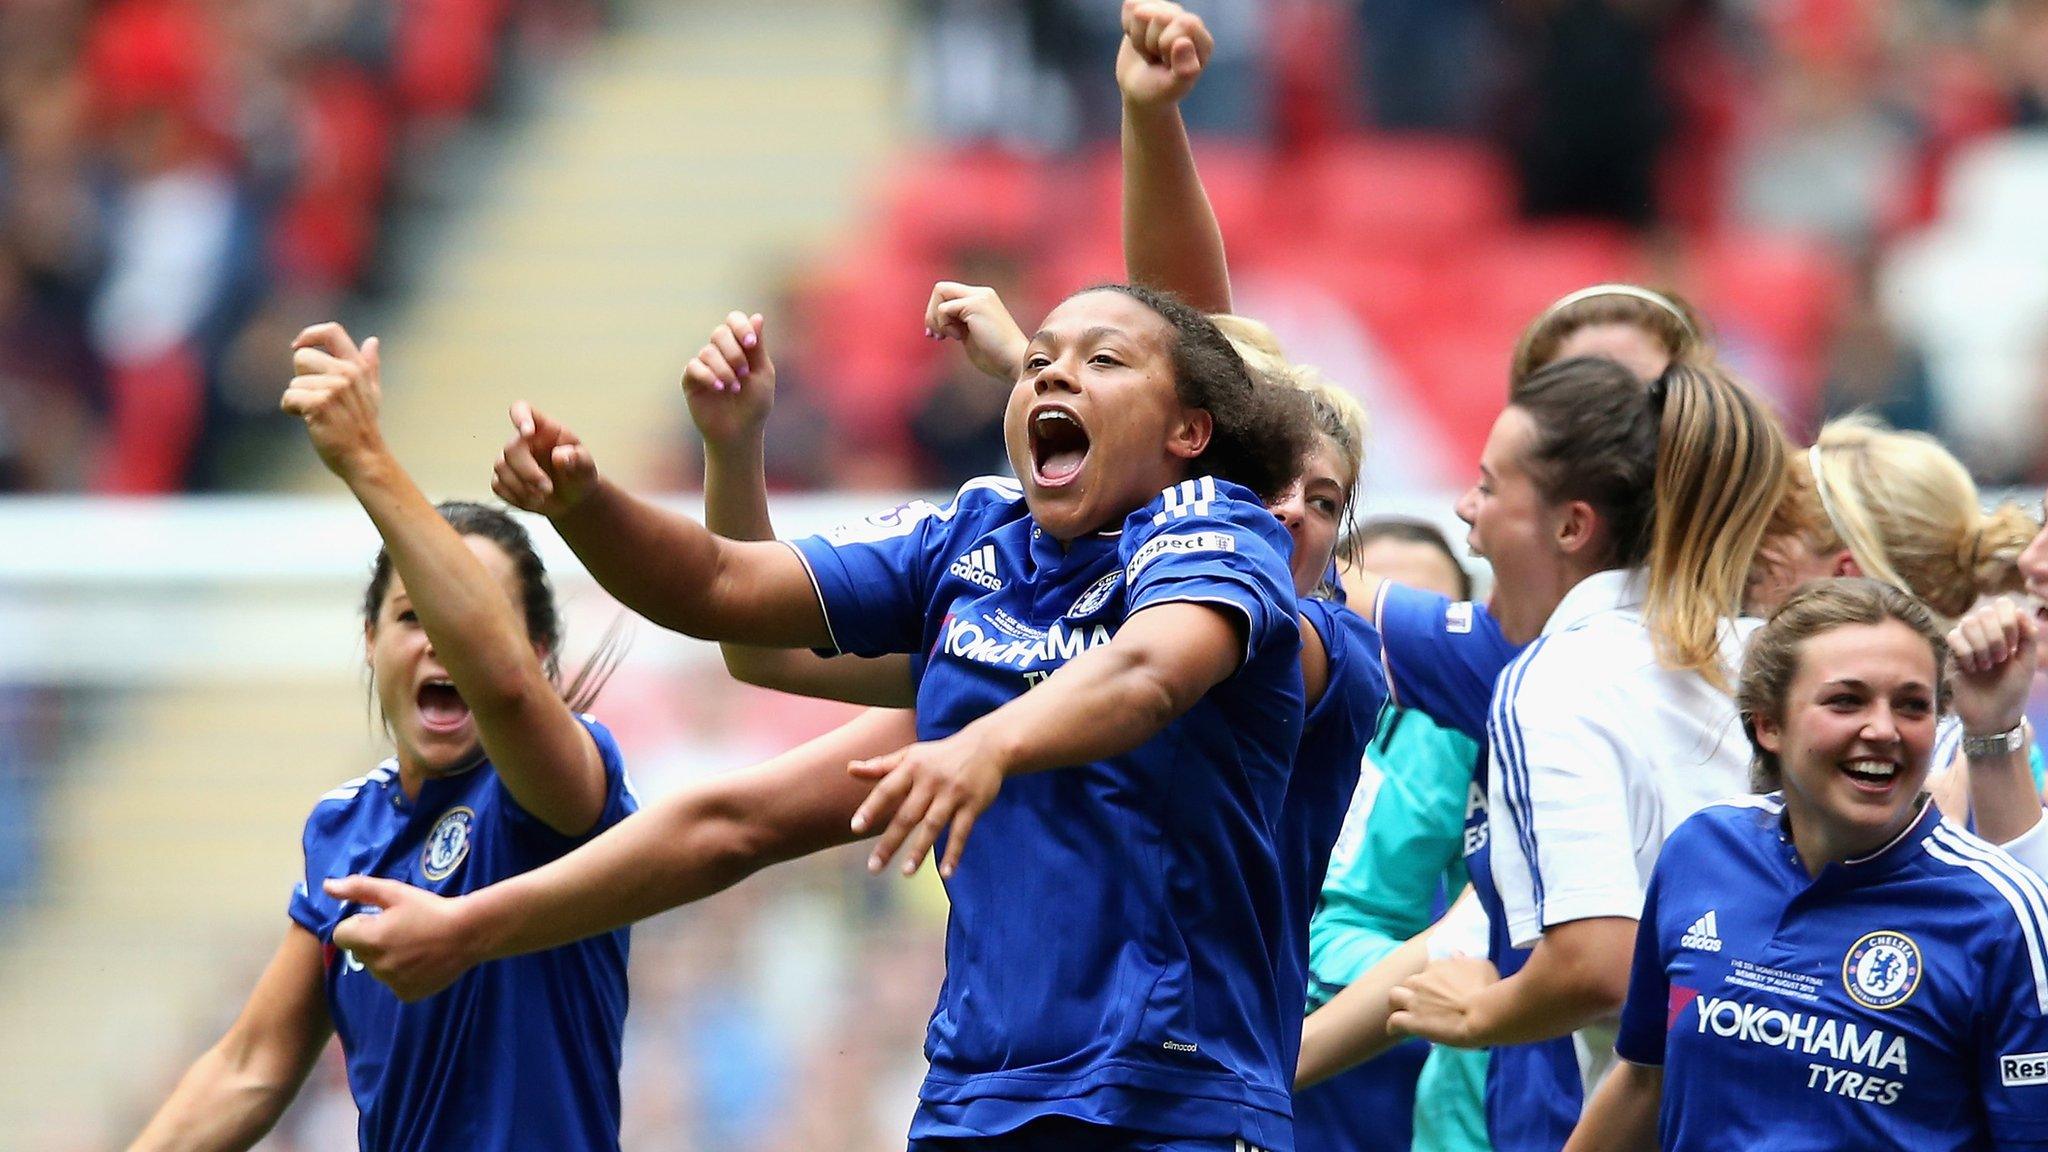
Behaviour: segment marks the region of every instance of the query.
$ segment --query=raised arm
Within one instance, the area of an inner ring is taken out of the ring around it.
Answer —
[[[237,1152],[255,1145],[276,1123],[302,1085],[332,1031],[324,997],[322,945],[311,933],[295,923],[258,980],[245,1006],[223,1037],[194,1062],[130,1148],[128,1152]]]
[[[387,449],[378,424],[381,391],[378,341],[374,337],[360,350],[340,325],[326,323],[304,330],[294,342],[294,376],[280,405],[301,418],[324,464],[346,483],[381,534],[405,598],[395,618],[376,622],[376,627],[411,627],[406,613],[414,615],[475,721],[481,741],[499,776],[521,808],[558,831],[575,836],[590,830],[602,813],[607,781],[595,742],[569,710],[546,671],[505,584],[431,504]]]
[[[766,339],[764,317],[734,311],[684,369],[683,386],[691,417],[704,444],[706,527],[721,536],[740,541],[774,540],[765,479],[765,427],[775,399],[776,372]],[[910,660],[905,655],[867,659],[851,656],[823,657],[809,650],[722,643],[719,648],[728,671],[741,682],[802,695],[884,707],[908,707],[915,702]]]
[[[1235,671],[1246,650],[1241,619],[1208,604],[1174,601],[1143,609],[1131,615],[1111,640],[1071,659],[1034,688],[941,740],[921,743],[854,765],[855,774],[879,783],[854,818],[855,831],[867,832],[887,823],[870,861],[870,871],[881,871],[901,848],[904,874],[913,873],[942,832],[950,835],[940,873],[950,877],[978,815],[993,801],[1005,777],[1086,763],[1130,752],[1155,735]]]
[[[2040,659],[2039,629],[2034,617],[2003,596],[1966,614],[1949,633],[1947,640],[1955,656],[1954,707],[1966,733],[1962,770],[1968,775],[1968,814],[1973,815],[1978,835],[1995,844],[2006,845],[2039,871],[2048,860],[2033,840],[2042,838],[2043,806],[2031,778],[2027,735],[2022,729],[2026,703]],[[2003,738],[2018,730],[2022,738],[2010,741]]]
[[[379,915],[350,917],[336,928],[335,939],[402,998],[411,1001],[442,989],[479,962],[551,948],[618,928],[725,889],[763,867],[857,839],[849,824],[869,785],[847,775],[848,761],[896,749],[916,738],[909,713],[879,709],[757,766],[706,780],[652,805],[559,860],[464,896],[449,899],[393,881],[358,876],[328,882],[327,891],[340,899],[382,908]]]
[[[1126,0],[1121,13],[1125,37],[1115,66],[1122,102],[1123,239],[1127,274],[1132,281],[1171,291],[1204,312],[1230,312],[1232,301],[1222,232],[1196,169],[1179,102],[1192,90],[1213,50],[1213,39],[1200,18],[1165,0]]]
[[[734,541],[717,535],[695,521],[637,497],[600,477],[593,455],[570,430],[521,401],[511,408],[515,432],[494,469],[493,491],[513,506],[545,515],[595,579],[619,602],[660,626],[698,638],[779,647],[822,647],[832,641],[808,571],[791,548],[772,541]]]

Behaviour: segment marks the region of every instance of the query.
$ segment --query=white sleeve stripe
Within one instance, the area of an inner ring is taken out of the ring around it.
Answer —
[[[1944,825],[1938,825],[1927,841],[1928,852],[1935,858],[1975,872],[2003,897],[2013,909],[2028,951],[2039,1010],[2048,1013],[2048,957],[2044,957],[2044,919],[2048,919],[2040,879],[2009,861],[2001,861],[1983,844],[1972,845]]]
[[[1959,752],[1964,733],[1961,721],[1952,713],[1945,717],[1937,732],[1937,739],[1931,763],[1936,772],[1945,771],[1954,763]]]
[[[1533,801],[1525,744],[1520,727],[1516,697],[1536,653],[1541,649],[1543,642],[1540,638],[1525,654],[1511,665],[1496,693],[1495,705],[1498,734],[1495,743],[1503,755],[1503,795],[1514,823],[1517,842],[1528,863],[1536,922],[1539,927],[1544,923],[1546,896],[1536,837]]]
[[[1725,807],[1758,809],[1775,814],[1782,812],[1784,806],[1782,797],[1771,795],[1737,795],[1711,803],[1706,807]]]
[[[828,634],[832,649],[836,652],[843,652],[836,637],[836,631],[833,626],[829,607],[824,596],[822,588],[807,556],[794,542],[783,541],[795,555],[804,569],[814,591]]]

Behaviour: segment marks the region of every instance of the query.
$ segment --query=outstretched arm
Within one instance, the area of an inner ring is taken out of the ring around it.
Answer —
[[[868,867],[878,873],[901,848],[904,874],[913,873],[942,832],[949,836],[940,874],[951,876],[976,818],[992,802],[1006,776],[1082,764],[1128,752],[1154,736],[1234,672],[1246,649],[1239,620],[1208,604],[1170,601],[1132,614],[1111,641],[1073,658],[1034,688],[942,740],[921,743],[853,766],[857,776],[879,782],[853,819],[855,831],[866,832],[886,824]]]
[[[1377,1057],[1399,1041],[1388,1032],[1389,993],[1411,977],[1420,974],[1428,964],[1427,936],[1416,936],[1395,948],[1321,1008],[1305,1017],[1295,1085],[1297,1091],[1313,1086],[1356,1065]]]
[[[332,1031],[324,999],[322,945],[310,932],[295,923],[260,977],[243,1010],[220,1041],[197,1059],[131,1146],[128,1152],[238,1152],[254,1145],[275,1125],[307,1076]]]
[[[1417,1035],[1436,1043],[1468,1048],[1527,1043],[1558,1037],[1615,1014],[1626,999],[1637,921],[1618,917],[1596,917],[1554,925],[1545,931],[1522,970],[1503,980],[1487,961],[1465,958],[1438,960],[1389,994],[1394,1011],[1387,1024],[1398,1035]]]
[[[1122,96],[1123,236],[1127,276],[1136,282],[1171,291],[1204,312],[1230,312],[1232,301],[1222,233],[1196,168],[1179,103],[1192,89],[1213,51],[1213,39],[1200,18],[1165,0],[1126,0],[1121,14],[1125,36],[1115,69]]]
[[[600,477],[593,456],[573,432],[521,401],[512,407],[515,432],[494,469],[493,491],[514,506],[546,515],[596,580],[622,604],[659,625],[697,638],[778,647],[820,647],[832,642],[822,609],[806,568],[791,547],[771,541],[734,541],[717,535],[695,521],[645,501]]]
[[[775,539],[768,506],[765,472],[765,427],[775,399],[776,371],[768,347],[763,316],[732,312],[683,371],[683,386],[691,417],[701,436],[705,457],[705,527],[731,540],[760,541]],[[868,659],[852,656],[823,657],[809,650],[722,643],[719,648],[728,671],[741,682],[801,695],[883,707],[908,707],[915,702],[909,657],[897,655]]]
[[[301,418],[323,463],[346,483],[381,534],[402,590],[394,592],[374,628],[421,628],[474,719],[486,753],[519,806],[557,831],[576,836],[589,830],[602,814],[608,785],[596,744],[562,700],[506,587],[426,498],[388,450],[378,425],[381,396],[379,345],[374,337],[359,349],[341,325],[329,323],[305,329],[294,342],[294,376],[280,405]]]
[[[409,1002],[441,990],[476,963],[550,948],[613,930],[725,889],[763,867],[858,839],[848,827],[869,786],[847,775],[848,761],[897,748],[915,739],[914,720],[902,711],[871,710],[842,727],[755,767],[717,777],[683,790],[621,822],[579,849],[551,863],[461,897],[447,898],[394,881],[358,876],[327,882],[330,896],[382,908],[380,915],[351,917],[336,927],[335,943],[352,951],[371,973]]]

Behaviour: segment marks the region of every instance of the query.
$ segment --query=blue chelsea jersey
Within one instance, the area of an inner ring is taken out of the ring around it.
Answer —
[[[339,903],[321,890],[323,880],[357,874],[399,880],[449,897],[470,892],[557,859],[637,809],[615,740],[600,723],[582,717],[601,754],[608,786],[600,819],[584,837],[563,836],[520,808],[486,759],[461,773],[425,780],[416,802],[405,799],[394,761],[323,796],[304,827],[305,876],[290,902],[290,916],[323,943],[327,1004],[342,1045],[351,1092],[360,1111],[359,1145],[366,1152],[440,1152],[458,1148],[492,1152],[617,1149],[620,1119],[619,1072],[627,990],[628,933],[624,929],[543,952],[480,964],[439,994],[406,1005],[332,942],[335,926],[358,907]]]
[[[1666,1152],[1737,1147],[1774,1152],[1851,1148],[2048,1150],[2048,885],[2001,851],[1942,821],[1931,801],[1893,843],[1873,855],[1808,874],[1785,832],[1782,797],[1770,795],[1709,807],[1686,821],[1666,844],[1649,886],[1616,1053],[1635,1063],[1664,1066],[1660,1131]]]
[[[864,655],[926,652],[916,703],[920,738],[941,739],[1030,689],[1074,657],[1110,640],[1130,613],[1172,601],[1211,604],[1243,623],[1247,651],[1238,671],[1135,751],[1099,762],[1012,778],[977,822],[973,841],[948,887],[947,976],[927,1034],[928,1072],[911,1139],[997,1135],[1050,1115],[1170,1136],[1235,1138],[1283,1152],[1291,1147],[1289,1092],[1293,1071],[1281,1038],[1299,1019],[1282,1019],[1274,963],[1282,948],[1282,875],[1273,837],[1303,722],[1298,636],[1284,528],[1243,488],[1205,476],[1168,489],[1113,530],[1062,545],[1035,525],[1013,480],[971,480],[946,507],[920,503],[794,544],[813,576],[837,650]]]

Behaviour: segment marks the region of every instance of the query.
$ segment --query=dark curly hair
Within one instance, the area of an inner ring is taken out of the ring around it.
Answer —
[[[1314,433],[1309,399],[1299,389],[1261,381],[1209,317],[1168,293],[1133,284],[1110,283],[1093,286],[1073,295],[1100,291],[1124,294],[1159,315],[1175,333],[1170,350],[1178,399],[1184,405],[1209,411],[1214,425],[1209,445],[1197,460],[1199,470],[1250,489],[1261,501],[1271,503],[1299,476]]]

